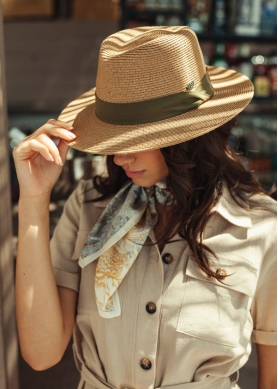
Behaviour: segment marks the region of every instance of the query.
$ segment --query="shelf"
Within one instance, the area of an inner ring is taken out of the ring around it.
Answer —
[[[247,113],[259,113],[257,114],[264,113],[276,113],[277,109],[277,102],[276,97],[262,98],[257,97],[253,97],[249,105],[245,108],[244,112]]]
[[[224,34],[202,33],[196,33],[200,42],[226,42],[239,43],[246,42],[262,44],[277,44],[277,36],[258,35],[252,36],[246,35],[242,36],[233,34],[229,34],[223,33]],[[153,18],[158,15],[169,16],[179,16],[182,20],[186,19],[184,13],[180,11],[170,10],[158,10],[160,11],[152,10],[144,10],[140,11],[132,10],[126,10],[126,15],[128,19],[138,19],[138,21],[148,18],[148,17]],[[126,28],[125,25],[121,27]]]
[[[226,42],[231,42],[236,43],[249,42],[271,44],[276,44],[277,42],[277,37],[275,36],[262,36],[264,35],[248,36],[249,35],[242,36],[231,34],[206,34],[202,33],[202,34],[197,33],[198,38],[200,41],[207,42],[219,42],[217,41]]]
[[[182,9],[165,8],[161,9],[157,8],[158,9],[144,8],[143,4],[136,6],[139,8],[128,8],[126,0],[121,0],[122,16],[120,22],[120,28],[122,29],[127,28],[128,22],[131,18],[133,21],[137,19],[139,23],[143,21],[147,24],[153,25],[156,16],[161,15],[167,18],[168,17],[175,16],[179,17],[182,24],[187,25],[188,21],[188,1],[182,1]],[[196,33],[200,42],[224,42],[241,43],[245,42],[263,44],[277,44],[277,35],[236,35],[231,32],[231,28],[229,31],[221,33],[213,33],[212,25],[213,23],[211,19],[208,23],[207,32],[203,33]]]
[[[172,9],[164,9],[160,10],[150,9],[144,9],[140,10],[124,8],[122,12],[122,17],[120,20],[120,29],[128,28],[128,21],[138,21],[139,25],[142,21],[146,25],[155,25],[155,20],[158,15],[160,15],[166,18],[177,17],[180,19],[182,24],[185,24],[185,15],[184,11]]]
[[[143,16],[149,16],[151,17],[159,15],[168,16],[178,16],[182,18],[184,18],[184,12],[180,11],[181,10],[167,9],[162,9],[164,10],[158,9],[160,10],[145,9],[139,10],[141,11],[130,9],[126,9],[126,11],[125,11],[128,17],[133,18],[139,18]]]
[[[264,97],[260,97],[254,96],[252,102],[258,104],[258,103],[275,104],[277,102],[277,98],[276,96]]]

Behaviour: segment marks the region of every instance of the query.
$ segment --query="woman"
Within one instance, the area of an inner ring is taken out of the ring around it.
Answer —
[[[31,367],[39,370],[48,368],[60,360],[74,331],[74,356],[81,375],[79,389],[132,388],[220,389],[238,388],[236,373],[246,362],[251,351],[250,338],[257,343],[259,367],[258,389],[272,389],[276,388],[275,355],[275,220],[274,216],[275,204],[241,163],[240,159],[229,147],[228,140],[236,116],[252,100],[253,85],[244,75],[222,68],[206,67],[195,34],[187,27],[145,27],[119,32],[107,38],[101,46],[96,87],[71,103],[57,120],[51,120],[15,149],[14,154],[20,186],[19,217],[19,240],[16,279],[17,320],[22,354]],[[61,171],[69,144],[80,150],[107,155],[108,177],[96,177],[93,182],[82,182],[70,197],[49,246],[48,209],[51,190]],[[57,149],[52,141],[52,135],[61,139]]]

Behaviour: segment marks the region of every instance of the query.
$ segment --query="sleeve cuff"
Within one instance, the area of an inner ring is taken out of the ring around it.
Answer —
[[[275,332],[269,332],[257,330],[253,330],[251,340],[255,343],[267,345],[276,345],[277,343],[277,333]]]
[[[77,292],[79,292],[80,275],[78,274],[71,273],[55,268],[53,268],[55,278],[57,286],[60,286],[75,290]]]

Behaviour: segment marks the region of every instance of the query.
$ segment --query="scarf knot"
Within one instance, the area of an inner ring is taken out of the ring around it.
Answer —
[[[122,281],[134,262],[142,248],[150,232],[154,227],[157,221],[157,214],[155,204],[155,198],[160,203],[170,205],[172,200],[164,182],[160,182],[153,186],[148,188],[142,188],[130,182],[120,190],[107,206],[100,218],[91,231],[82,250],[79,260],[79,264],[82,268],[93,261],[98,260],[95,277],[95,294],[96,302],[100,316],[107,318],[118,317],[121,313],[121,309],[117,290]]]

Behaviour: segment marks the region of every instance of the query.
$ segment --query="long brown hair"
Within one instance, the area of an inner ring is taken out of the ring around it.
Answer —
[[[168,243],[176,233],[187,242],[198,266],[211,278],[215,278],[221,281],[224,277],[211,270],[207,252],[217,257],[211,249],[202,243],[203,233],[213,207],[219,200],[223,183],[224,181],[232,197],[237,204],[242,207],[246,206],[245,197],[246,193],[253,194],[263,193],[268,194],[253,175],[242,163],[242,156],[230,147],[229,137],[237,119],[233,119],[207,134],[183,143],[161,149],[170,173],[166,179],[167,187],[173,197],[172,214],[163,232],[157,238],[157,243],[162,242]],[[108,178],[98,176],[94,177],[94,186],[102,195],[101,199],[105,199],[118,191],[127,179],[123,169],[112,162],[114,156],[107,156]]]

